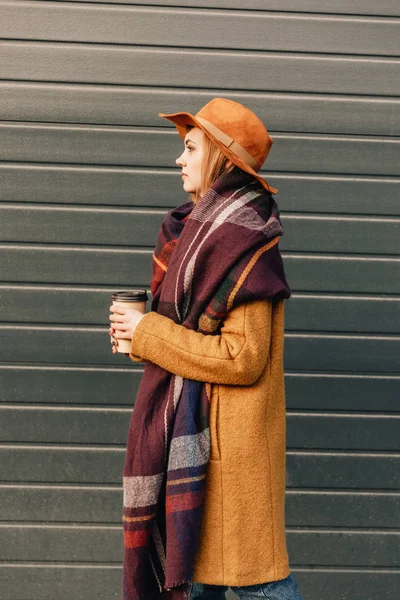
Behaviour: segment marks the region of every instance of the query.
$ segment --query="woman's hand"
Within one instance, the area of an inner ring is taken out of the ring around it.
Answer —
[[[132,339],[133,334],[139,322],[144,315],[144,314],[137,310],[132,308],[132,309],[116,305],[110,305],[110,311],[114,312],[110,316],[111,325],[109,329],[109,333],[111,337],[112,351],[114,354],[118,352],[118,339]]]

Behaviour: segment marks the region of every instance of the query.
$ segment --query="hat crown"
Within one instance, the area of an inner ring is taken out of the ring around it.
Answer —
[[[214,98],[201,108],[201,109],[195,116],[205,119],[239,144],[254,158],[260,169],[269,152],[273,142],[266,129],[262,121],[250,109],[243,105],[230,99],[222,98]]]

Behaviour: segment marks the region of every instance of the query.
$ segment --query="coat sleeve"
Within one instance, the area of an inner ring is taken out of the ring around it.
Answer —
[[[140,321],[133,333],[130,357],[133,361],[148,360],[155,363],[170,372],[185,378],[212,383],[234,385],[249,385],[255,382],[263,371],[268,357],[271,335],[272,302],[268,300],[255,300],[238,306],[230,310],[224,320],[219,335],[207,335],[187,328],[162,315],[152,311],[146,314]]]

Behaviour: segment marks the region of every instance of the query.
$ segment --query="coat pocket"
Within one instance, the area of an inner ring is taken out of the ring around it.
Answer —
[[[211,389],[210,412],[210,444],[211,442],[210,459],[213,460],[221,460],[220,451],[220,438],[219,415],[220,410],[219,403],[219,384],[213,384]]]

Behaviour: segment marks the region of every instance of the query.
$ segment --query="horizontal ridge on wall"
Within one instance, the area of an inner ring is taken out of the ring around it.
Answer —
[[[147,128],[97,125],[72,125],[0,122],[2,142],[0,157],[1,161],[91,165],[138,167],[176,167],[175,159],[183,152],[183,142],[175,130],[163,128]],[[400,138],[377,136],[344,136],[321,134],[288,134],[271,132],[277,144],[265,163],[271,171],[309,172],[327,174],[339,174],[398,177],[400,173]]]
[[[152,250],[117,247],[110,248],[97,246],[85,247],[81,246],[20,244],[0,244],[2,255],[2,280],[17,283],[81,284],[114,285],[146,287],[150,285]],[[398,277],[399,257],[362,255],[293,253],[283,252],[286,275],[293,291],[318,292],[340,292],[384,294],[400,294],[400,281]]]
[[[65,483],[82,484],[86,483],[109,484],[121,484],[124,459],[126,451],[124,446],[102,447],[78,445],[31,444],[2,443],[0,447],[0,481],[14,483],[22,482],[35,483]],[[361,489],[368,490],[394,491],[399,489],[400,453],[384,451],[342,451],[288,450],[286,462],[287,466],[287,488]],[[42,465],[40,471],[33,467],[38,464]]]
[[[342,14],[390,16],[400,16],[400,8],[396,0],[388,0],[377,5],[376,0],[355,0],[350,4],[345,0],[333,0],[327,5],[321,4],[320,0],[296,0],[295,11],[294,10],[293,0],[246,0],[245,7],[242,0],[219,0],[218,4],[219,8],[228,9],[241,9],[263,11],[283,11],[290,12],[321,13]],[[78,3],[117,4],[125,5],[168,6],[191,8],[198,8],[198,2],[195,0],[74,0]],[[202,0],[202,6],[210,8],[215,8],[215,1],[211,0]],[[58,0],[59,3],[70,1],[71,0]]]
[[[30,405],[0,404],[0,429],[2,443],[65,444],[125,445],[127,436],[131,413],[131,407],[69,407]],[[390,414],[382,414],[338,413],[333,411],[315,412],[292,412],[288,410],[287,415],[287,425],[286,444],[288,449],[339,451],[374,451],[395,452],[400,450],[400,440],[398,435],[400,415]]]
[[[158,233],[166,212],[156,209],[110,208],[103,208],[33,204],[9,204],[0,202],[0,222],[7,224],[0,228],[2,242],[8,242],[49,244],[66,244],[154,248]],[[400,233],[400,218],[380,216],[353,216],[317,214],[299,215],[291,212],[281,213],[284,233],[279,243],[281,250],[293,252],[317,252],[346,254],[393,255],[398,254]]]
[[[285,322],[286,331],[314,331],[364,333],[400,333],[400,297],[381,294],[371,295],[359,294],[299,293],[293,292],[290,301],[286,303]],[[0,290],[2,301],[2,322],[34,323],[85,324],[99,325],[105,321],[111,301],[112,288],[85,287],[78,285],[15,284],[5,283],[0,285]],[[151,294],[147,289],[149,297],[147,309],[151,308]],[[379,319],[374,318],[379,314]]]
[[[2,59],[0,66],[0,79],[76,83],[90,83],[138,85],[167,86],[174,82],[182,82],[184,73],[190,73],[190,88],[211,88],[216,79],[214,73],[218,72],[218,88],[265,91],[292,92],[307,92],[374,95],[396,96],[400,94],[400,60],[395,58],[321,54],[231,51],[195,50],[134,46],[102,45],[75,43],[1,41],[0,48]],[[212,57],[213,71],[208,67]],[[235,79],[231,78],[234,71]]]
[[[212,91],[174,87],[153,87],[59,83],[42,83],[10,81],[0,81],[0,119],[8,121],[56,122],[65,123],[148,126],[169,126],[169,121],[158,116],[158,112],[171,113],[183,110],[196,114],[200,107],[215,97],[224,97],[248,105],[257,114],[270,130],[287,132],[380,135],[394,136],[400,134],[400,100],[392,97],[344,95],[315,93],[234,92],[221,89]]]
[[[28,583],[30,592],[40,598],[46,588],[56,595],[57,600],[68,600],[76,594],[76,590],[85,588],[85,600],[96,600],[102,595],[110,600],[119,600],[122,570],[119,565],[85,563],[77,564],[61,562],[63,563],[7,563],[0,566],[0,581],[4,588],[3,600],[13,600],[17,592],[21,599]],[[315,593],[315,598],[323,598],[327,588],[332,589],[343,597],[350,592],[352,600],[363,600],[367,597],[380,598],[384,592],[395,598],[397,592],[400,570],[392,568],[350,567],[300,567],[293,565],[292,571],[301,589],[305,588],[312,589]]]
[[[398,374],[398,359],[400,348],[400,335],[391,334],[366,334],[310,333],[288,332],[285,337],[285,368],[304,371],[330,371],[367,373],[371,371]],[[114,356],[111,352],[108,330],[109,324],[105,317],[104,327],[93,326],[29,325],[1,325],[0,329],[5,336],[12,336],[13,344],[2,346],[0,361],[75,364],[92,364],[103,365],[126,364],[126,356]]]
[[[12,401],[27,403],[37,403],[39,399],[42,404],[78,405],[89,406],[93,404],[110,406],[119,405],[132,407],[142,376],[144,364],[134,363],[127,359],[123,365],[120,361],[114,365],[56,365],[49,363],[26,363],[20,364],[11,362],[0,364],[0,375],[4,392],[0,402]],[[286,368],[285,375],[286,401],[288,409],[306,409],[360,411],[385,411],[400,412],[399,395],[400,375],[369,373],[365,374],[332,372],[295,372]]]
[[[29,561],[31,556],[31,545],[36,544],[37,561],[57,561],[109,563],[121,563],[123,548],[121,541],[122,534],[120,525],[76,525],[58,524],[50,525],[17,523],[0,526],[1,533],[4,541],[0,550],[0,561],[6,557],[10,561]],[[296,558],[296,565],[337,567],[366,566],[397,567],[400,532],[347,530],[343,529],[335,531],[322,529],[305,531],[300,529],[296,530],[287,529],[287,538],[289,549]],[[96,553],[92,550],[96,547]]]
[[[14,1],[0,3],[0,39],[81,43],[168,47],[177,48],[177,40],[182,48],[199,48],[231,50],[288,52],[335,53],[349,55],[400,56],[398,19],[355,16],[303,15],[262,11],[258,12],[219,10],[218,4],[211,9],[203,7],[185,9],[174,7],[126,6],[42,3],[26,1]],[[185,31],[186,35],[177,38],[178,31]]]
[[[0,518],[4,521],[12,521],[16,523],[27,521],[90,523],[121,523],[122,482],[118,485],[79,484],[81,485],[28,484],[24,482],[17,484],[0,484],[0,492],[3,500],[0,506]],[[299,490],[291,488],[286,492],[286,526],[313,527],[365,527],[386,528],[399,526],[398,507],[400,496],[398,492],[365,491],[311,490]],[[319,510],[322,502],[325,510]]]
[[[83,204],[101,206],[120,206],[172,208],[185,201],[188,197],[182,189],[182,180],[179,171],[165,168],[140,168],[109,166],[94,166],[0,162],[0,197],[2,201],[71,204]],[[308,212],[375,215],[400,215],[400,205],[398,201],[400,178],[300,173],[264,172],[260,174],[280,189],[276,199],[281,210],[290,210],[297,213]]]

